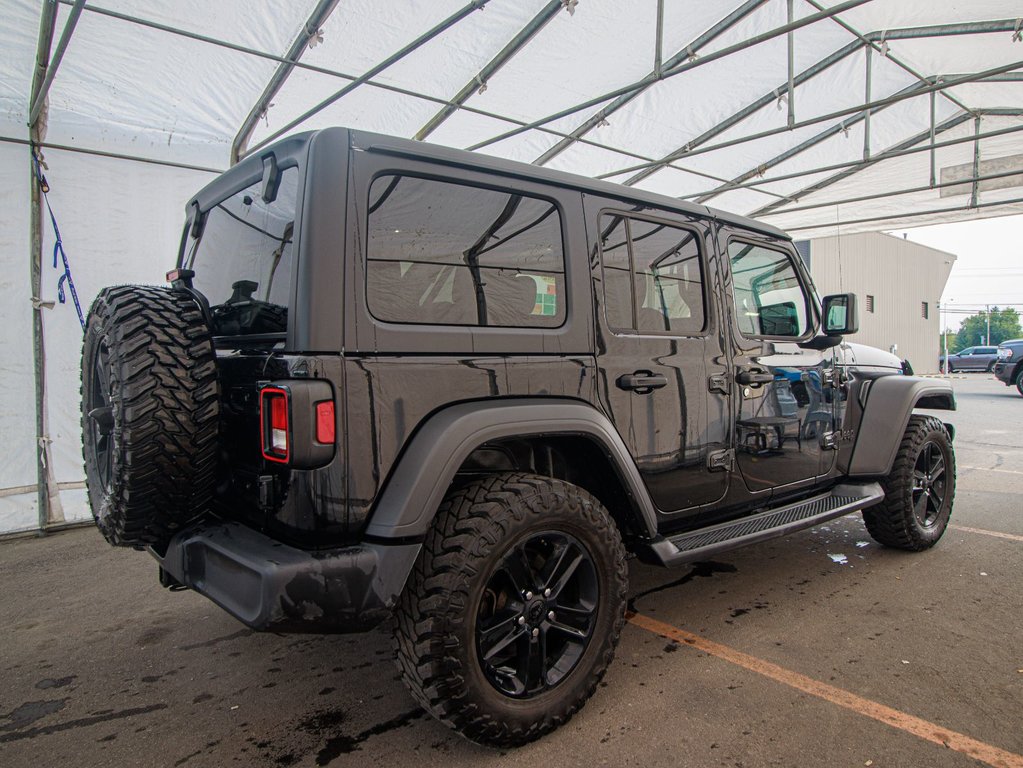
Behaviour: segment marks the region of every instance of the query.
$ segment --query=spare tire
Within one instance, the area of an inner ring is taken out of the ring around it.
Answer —
[[[177,530],[209,508],[215,484],[219,417],[219,392],[212,336],[197,302],[186,290],[140,286],[119,286],[102,290],[90,308],[82,354],[82,427],[86,482],[92,511],[99,529],[112,546],[163,547]]]

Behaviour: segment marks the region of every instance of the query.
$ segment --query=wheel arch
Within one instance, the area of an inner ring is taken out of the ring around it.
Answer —
[[[483,445],[511,439],[542,446],[555,438],[567,446],[589,446],[591,460],[598,456],[605,465],[596,469],[611,469],[617,483],[609,493],[607,479],[598,478],[599,473],[583,473],[579,479],[567,478],[589,491],[603,502],[626,499],[628,509],[608,508],[619,526],[631,526],[638,536],[656,535],[656,511],[634,462],[623,440],[609,420],[591,405],[578,401],[554,398],[522,399],[471,401],[449,406],[433,414],[419,427],[398,458],[373,508],[365,535],[387,539],[420,538],[427,533],[444,496],[466,461]]]
[[[884,476],[890,472],[904,432],[914,409],[956,410],[955,395],[950,383],[941,380],[893,375],[879,378],[871,382],[864,405],[864,412],[857,434],[856,442],[850,459],[848,474],[852,476]]]

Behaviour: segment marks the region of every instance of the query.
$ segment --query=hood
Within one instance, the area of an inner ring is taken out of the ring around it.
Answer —
[[[838,352],[838,365],[855,365],[859,366],[891,368],[902,370],[902,360],[895,355],[877,348],[857,343],[843,342],[840,346]]]

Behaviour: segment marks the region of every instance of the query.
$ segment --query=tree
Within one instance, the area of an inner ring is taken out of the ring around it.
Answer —
[[[997,345],[1003,341],[1023,336],[1020,323],[1019,313],[1014,309],[993,307],[990,312],[990,338],[988,343],[988,312],[983,311],[966,318],[962,323],[955,339],[955,347],[957,351],[970,346],[975,346],[983,344]],[[953,347],[950,343],[950,353]]]

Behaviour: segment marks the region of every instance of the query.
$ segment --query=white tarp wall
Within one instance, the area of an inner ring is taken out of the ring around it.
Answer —
[[[249,148],[275,135],[339,124],[441,143],[620,182],[762,218],[805,238],[1023,212],[1023,11],[1018,0],[568,0],[295,0],[87,0],[49,93],[42,143],[51,198],[84,310],[105,284],[160,282],[174,261],[186,199],[231,161],[231,147],[250,112],[257,116]],[[0,0],[0,308],[0,368],[6,395],[0,411],[0,532],[36,527],[36,403],[32,335],[29,104],[41,11],[55,0]],[[46,408],[50,463],[64,519],[85,518],[78,406],[81,330],[71,302],[40,311],[44,328]],[[54,300],[59,272],[52,268],[53,231],[44,217],[42,301]],[[301,59],[263,106],[259,100],[293,45]],[[56,49],[73,4],[59,0],[52,51]],[[324,17],[306,35],[307,20],[321,10]],[[941,187],[942,179],[965,179],[966,185]],[[931,125],[938,148],[929,151]],[[662,77],[651,77],[659,57]],[[306,120],[297,118],[328,101]]]

